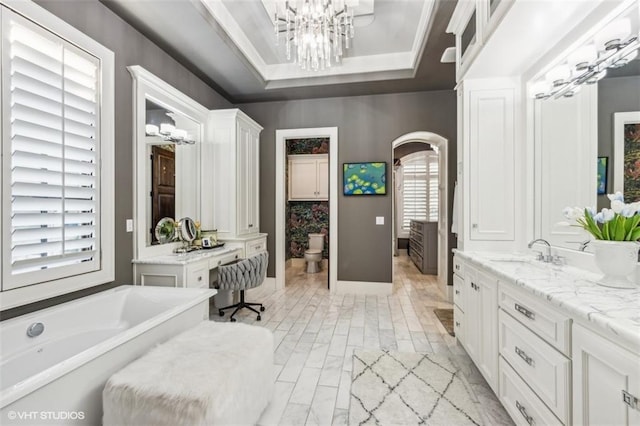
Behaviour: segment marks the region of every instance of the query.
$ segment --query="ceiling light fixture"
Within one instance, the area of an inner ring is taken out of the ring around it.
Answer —
[[[595,36],[595,43],[584,45],[568,55],[567,60],[549,71],[544,78],[533,83],[531,87],[531,95],[537,99],[568,97],[574,96],[579,91],[581,84],[595,84],[605,76],[608,68],[617,68],[625,65],[637,56],[640,43],[637,35],[628,36],[631,32],[629,20],[623,19],[612,23]]]
[[[292,50],[295,50],[295,61],[304,70],[324,70],[331,66],[333,56],[335,63],[340,63],[343,55],[343,43],[346,50],[350,48],[350,39],[354,38],[353,9],[346,4],[346,0],[293,0],[284,2],[284,15],[280,16],[276,11],[274,27],[277,45],[280,34],[284,34],[287,60],[292,60]]]

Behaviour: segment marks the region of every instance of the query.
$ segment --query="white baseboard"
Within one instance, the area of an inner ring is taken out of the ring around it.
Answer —
[[[338,294],[354,294],[377,295],[392,295],[393,283],[373,282],[349,281],[338,281],[334,292]]]

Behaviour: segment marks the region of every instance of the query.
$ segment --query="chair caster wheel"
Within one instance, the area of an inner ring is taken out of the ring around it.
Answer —
[[[220,317],[224,316],[224,311],[220,310],[219,311],[219,316],[222,316]]]
[[[261,306],[260,309],[261,312],[264,312],[265,310],[264,306]]]
[[[257,317],[257,321],[261,321],[261,317],[259,314]]]
[[[230,321],[232,322],[236,322],[236,319],[235,318],[231,318]]]

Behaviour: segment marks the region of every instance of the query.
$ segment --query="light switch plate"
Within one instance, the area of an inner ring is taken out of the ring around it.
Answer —
[[[133,219],[127,219],[126,222],[126,232],[133,232]]]
[[[376,225],[384,225],[384,217],[382,216],[377,216],[376,219]]]

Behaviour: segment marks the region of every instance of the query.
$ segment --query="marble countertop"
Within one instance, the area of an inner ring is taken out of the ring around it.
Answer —
[[[216,249],[203,249],[181,254],[170,254],[138,259],[133,259],[131,263],[144,264],[175,265],[186,265],[188,264],[219,257],[235,253],[240,253],[242,249],[236,248],[221,247]]]
[[[529,254],[516,254],[489,252],[467,252],[454,250],[457,256],[470,263],[479,266],[551,303],[572,316],[586,320],[612,337],[617,336],[640,350],[640,287],[633,289],[616,289],[595,284],[601,275],[566,265],[561,266],[542,263]]]

